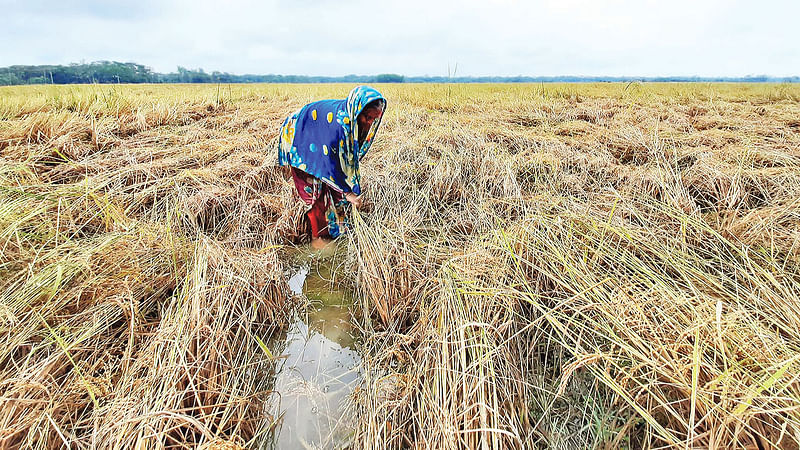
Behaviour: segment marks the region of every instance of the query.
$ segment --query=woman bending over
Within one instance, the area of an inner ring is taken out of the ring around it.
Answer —
[[[356,208],[361,206],[362,187],[360,183],[359,164],[373,141],[386,106],[386,99],[376,90],[367,86],[360,86],[353,89],[346,99],[325,100],[309,103],[285,120],[279,134],[278,147],[279,165],[290,166],[293,179],[299,195],[308,208],[306,214],[310,223],[313,248],[321,248],[345,231],[345,225],[342,207],[350,202]]]

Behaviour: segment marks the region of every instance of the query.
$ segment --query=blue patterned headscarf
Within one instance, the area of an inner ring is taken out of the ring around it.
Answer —
[[[357,117],[370,102],[383,99],[384,109],[386,100],[377,90],[367,86],[358,86],[351,91],[346,99],[316,101],[305,106],[285,120],[279,136],[278,147],[279,164],[295,167],[323,181],[342,192],[352,192],[357,195],[361,194],[359,163],[369,149],[380,124],[380,117],[374,121],[363,142],[358,141],[359,134]]]

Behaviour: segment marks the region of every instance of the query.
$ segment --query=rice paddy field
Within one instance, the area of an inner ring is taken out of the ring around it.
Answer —
[[[349,424],[343,440],[307,444],[310,448],[707,448],[798,449],[800,440],[800,86],[759,84],[629,84],[467,85],[377,85],[389,102],[377,141],[361,165],[366,205],[351,214],[351,232],[339,240],[330,280],[346,292],[360,376],[344,402]],[[289,289],[293,260],[307,242],[302,206],[277,162],[273,141],[284,117],[309,101],[346,97],[351,85],[100,85],[0,87],[0,448],[274,448],[287,416],[275,407],[277,366],[286,358],[279,343],[298,313],[314,306],[307,296]]]

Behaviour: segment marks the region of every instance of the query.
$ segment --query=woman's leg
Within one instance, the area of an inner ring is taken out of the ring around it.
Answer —
[[[316,248],[320,248],[327,244],[330,239],[328,231],[327,206],[327,197],[324,184],[310,175],[298,169],[292,167],[291,172],[298,194],[308,207],[306,214],[311,228],[312,245]]]
[[[327,208],[323,197],[316,199],[307,213],[308,218],[312,229],[312,238],[324,238],[329,237],[327,213]]]

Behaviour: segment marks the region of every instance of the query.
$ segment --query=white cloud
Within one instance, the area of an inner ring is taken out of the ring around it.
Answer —
[[[791,1],[746,2],[741,0],[605,1],[563,0],[517,1],[513,0],[376,2],[319,0],[293,1],[282,0],[214,2],[206,0],[115,2],[40,1],[0,4],[6,16],[1,32],[0,66],[16,64],[65,63],[106,59],[141,62],[159,71],[174,71],[177,65],[241,73],[317,74],[326,75],[392,73],[444,75],[457,61],[459,75],[714,75],[731,76],[751,74],[800,75],[800,29],[792,21],[800,15],[800,3]]]

